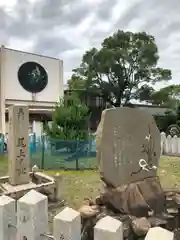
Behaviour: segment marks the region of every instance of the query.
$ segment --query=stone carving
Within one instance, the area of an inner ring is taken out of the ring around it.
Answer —
[[[134,182],[150,177],[156,176],[157,172],[158,163],[160,156],[160,133],[151,114],[145,111],[135,108],[122,107],[120,108],[107,109],[103,111],[102,117],[96,134],[97,150],[97,156],[99,163],[99,170],[104,181],[110,185],[117,187],[117,186]]]

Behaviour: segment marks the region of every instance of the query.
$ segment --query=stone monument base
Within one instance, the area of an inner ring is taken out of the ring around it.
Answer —
[[[152,211],[156,214],[163,212],[165,208],[165,196],[158,177],[150,177],[140,181],[136,182],[120,186],[121,187],[111,187],[107,185],[105,188],[105,192],[101,195],[101,199],[103,203],[113,209],[117,212],[121,212],[123,213],[130,214],[137,217],[144,217],[148,216],[149,212],[153,212]]]
[[[16,185],[14,186],[9,183],[9,176],[6,176],[0,177],[0,195],[6,195],[11,197],[17,200],[20,198],[29,191],[33,189],[42,193],[48,196],[49,200],[53,201],[56,200],[57,200],[58,193],[58,189],[57,188],[59,187],[58,180],[44,174],[40,172],[30,172],[30,182],[26,184],[18,185]]]
[[[150,228],[153,227],[159,226],[168,230],[174,231],[175,235],[175,240],[180,239],[180,192],[173,190],[164,191],[162,188],[158,178],[152,177],[154,178],[148,178],[138,182],[126,185],[116,188],[106,186],[105,192],[95,199],[95,201],[89,200],[79,209],[82,219],[82,232],[84,233],[82,239],[85,240],[93,240],[93,228],[97,222],[97,221],[106,216],[110,216],[119,220],[123,223],[124,235],[124,239],[131,240],[139,239],[144,239],[144,237],[147,233]]]

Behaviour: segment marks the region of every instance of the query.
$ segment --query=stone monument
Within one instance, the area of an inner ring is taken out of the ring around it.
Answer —
[[[59,189],[59,185],[62,180],[58,177],[53,178],[49,176],[38,171],[37,165],[32,168],[32,172],[29,171],[30,167],[29,154],[29,145],[28,141],[29,137],[28,135],[29,119],[29,113],[28,106],[13,105],[9,109],[9,123],[8,146],[8,164],[9,176],[0,177],[0,195],[6,195],[18,199],[24,195],[27,191],[34,189],[47,195],[50,200],[56,201],[60,198]]]
[[[9,137],[8,146],[8,152],[9,178],[10,176],[9,181],[11,185],[18,185],[25,184],[29,183],[30,180],[29,175],[29,160],[28,137],[29,117],[29,113],[28,106],[20,106],[16,105],[15,107],[14,105],[9,108],[9,130],[8,139]]]
[[[98,141],[97,139],[98,144],[97,153],[99,164],[100,172],[106,182],[116,187],[125,184],[142,180],[148,177],[154,177],[157,173],[157,168],[160,156],[160,133],[152,116],[152,115],[145,111],[135,108],[124,107],[122,108],[118,108],[108,109],[103,112],[100,124],[101,132],[97,135]]]
[[[160,155],[160,133],[152,115],[147,112],[137,108],[121,107],[119,108],[109,109],[103,110],[101,121],[98,127],[96,138],[97,144],[97,156],[99,163],[99,168],[101,179],[106,183],[106,190],[102,197],[103,201],[110,204],[116,209],[137,216],[144,216],[148,214],[148,211],[152,210],[156,212],[163,212],[165,198],[157,175],[157,171]]]

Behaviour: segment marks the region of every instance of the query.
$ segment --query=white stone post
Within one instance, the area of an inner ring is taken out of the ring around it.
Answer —
[[[68,240],[72,239],[75,240],[81,240],[81,220],[80,213],[68,207],[67,207],[57,215],[55,216],[53,224],[54,226],[54,235],[55,239],[59,239]]]
[[[171,137],[172,136],[168,135],[165,141],[165,153],[170,154],[172,153],[172,151],[171,148],[172,150],[171,143]]]
[[[123,226],[122,222],[109,216],[107,216],[98,221],[94,228],[94,240],[103,240],[107,239],[114,240],[123,240]]]
[[[15,200],[5,195],[0,197],[0,240],[14,240],[16,235],[16,217],[15,204]]]
[[[164,149],[165,147],[164,146],[166,138],[166,134],[163,132],[161,132],[161,155],[165,152]]]
[[[165,240],[173,240],[174,238],[174,233],[160,227],[152,227],[154,228],[150,228],[145,238],[145,240],[162,240],[160,239]]]
[[[180,138],[178,136],[178,157],[180,154]]]
[[[171,147],[172,151],[172,155],[173,154],[176,156],[178,153],[178,137],[175,135],[174,135],[171,140],[172,148]]]
[[[55,188],[54,199],[58,201],[59,200],[61,199],[62,195],[62,176],[58,173],[57,172],[55,176],[54,176],[56,187]]]
[[[43,234],[46,234],[48,231],[48,203],[47,196],[35,191],[36,190],[32,190],[29,192],[17,201],[17,239],[19,240],[23,239],[32,240],[44,240],[44,238]]]

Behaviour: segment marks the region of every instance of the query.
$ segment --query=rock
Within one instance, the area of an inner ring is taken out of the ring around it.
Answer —
[[[180,238],[180,229],[176,229],[174,232],[174,239],[172,240],[179,240]]]
[[[99,163],[99,168],[102,179],[107,184],[116,187],[142,180],[148,177],[155,177],[157,174],[157,168],[160,156],[160,134],[153,117],[151,114],[143,110],[136,108],[121,107],[119,108],[107,109],[103,111],[96,135],[97,151],[97,156]]]
[[[32,168],[32,172],[34,173],[39,172],[39,167],[36,165],[35,164]]]
[[[151,225],[148,220],[147,218],[143,217],[142,218],[138,218],[132,221],[132,226],[134,233],[138,236],[145,236],[148,231],[151,227]]]
[[[84,198],[83,203],[81,204],[86,205],[90,205],[88,206],[93,205],[95,204],[93,202],[92,199],[88,198]]]
[[[165,208],[165,204],[166,200],[163,189],[161,186],[161,185],[160,181],[158,177],[154,178],[148,178],[143,181],[138,182],[138,188],[141,193],[142,193],[143,197],[146,202],[150,207],[151,211],[152,209],[155,215],[156,214],[163,212]]]
[[[174,192],[169,190],[170,191],[165,191],[165,195],[168,199],[169,196],[171,199],[172,195],[173,197],[175,193]]]
[[[165,240],[173,240],[174,238],[174,233],[160,227],[153,227],[155,228],[150,228],[145,238],[145,240],[162,240],[160,239]]]
[[[178,209],[176,208],[167,208],[167,212],[168,214],[174,216],[172,215],[177,215],[178,211]]]
[[[161,214],[155,215],[158,217],[162,219],[169,220],[167,219],[172,219],[175,217],[167,212],[162,212]]]
[[[78,211],[80,212],[81,217],[85,218],[89,218],[97,216],[100,212],[99,207],[97,205],[91,206],[87,205],[83,205],[83,207],[82,205]]]
[[[98,205],[102,205],[102,200],[100,196],[98,196],[97,198],[96,196],[95,203]]]
[[[117,188],[107,187],[101,197],[103,204],[104,204],[110,207],[109,208],[113,209],[122,213],[126,213],[138,217],[147,217],[149,216],[149,212],[160,213],[164,211],[165,205],[165,199],[159,180],[155,177],[156,178],[151,178],[127,185],[122,186]]]
[[[129,235],[130,236],[132,231],[130,226],[131,225],[125,222],[124,224],[123,222],[123,232],[124,230],[123,235],[124,237],[129,239]]]
[[[180,208],[180,194],[178,194],[176,193],[172,198],[175,202],[178,206],[179,205]]]
[[[151,216],[153,217],[149,217],[148,220],[150,223],[152,227],[160,226],[164,226],[168,223],[167,222],[165,219],[159,218],[155,216]]]
[[[96,218],[97,222],[98,221],[108,215],[104,212],[103,212],[99,214],[98,214]]]

